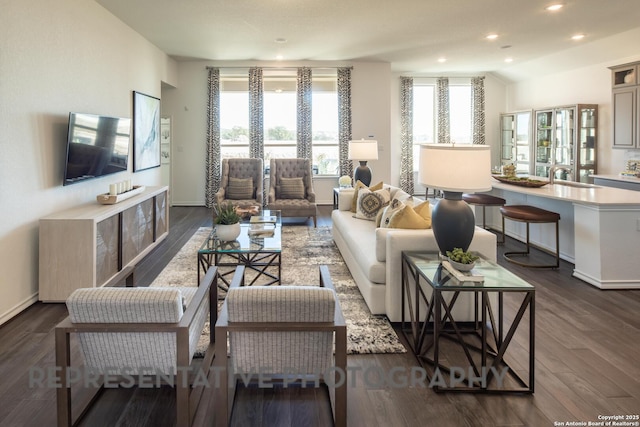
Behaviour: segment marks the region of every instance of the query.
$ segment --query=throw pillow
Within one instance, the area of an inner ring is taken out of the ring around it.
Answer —
[[[233,200],[238,200],[253,199],[253,178],[249,178],[243,179],[239,178],[229,177],[225,198]]]
[[[430,203],[427,201],[424,202],[419,204],[413,207],[413,210],[425,220],[427,224],[427,228],[431,228],[432,221],[431,218],[431,211],[432,207]]]
[[[355,218],[374,221],[378,212],[389,203],[389,191],[384,189],[374,191],[364,188],[359,191],[357,207]]]
[[[363,188],[368,188],[365,184],[358,180],[354,188],[354,193],[351,205],[351,212],[356,213],[357,209],[357,204],[359,192],[359,190]],[[379,182],[379,183],[373,186],[368,187],[372,192],[373,191],[379,190],[383,188],[383,182]]]
[[[415,209],[409,206],[406,206],[393,214],[389,221],[389,228],[416,229],[427,229],[431,227],[430,214],[430,208],[421,206],[425,203],[419,204],[421,215]],[[425,212],[429,212],[429,221],[422,216],[427,214]]]
[[[399,211],[407,206],[403,202],[398,199],[394,198],[390,203],[384,210],[381,217],[379,226],[383,228],[388,228],[390,227],[389,223],[392,216]]]
[[[280,191],[279,198],[286,199],[303,199],[305,196],[305,191],[303,179],[301,176],[296,178],[281,178],[279,183]]]

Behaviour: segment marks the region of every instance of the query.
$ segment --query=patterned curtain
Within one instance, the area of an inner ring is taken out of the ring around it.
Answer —
[[[472,144],[485,144],[485,100],[484,77],[475,77],[471,79],[472,107],[473,134],[472,139]]]
[[[262,68],[253,67],[249,69],[249,154],[251,158],[264,158],[264,136],[263,113],[264,108],[263,95],[263,72]]]
[[[339,172],[340,176],[346,175],[353,176],[353,166],[352,161],[348,159],[348,144],[352,137],[351,112],[351,67],[342,67],[337,69],[338,112],[339,116]]]
[[[449,83],[448,78],[437,78],[437,127],[438,131],[437,140],[438,143],[450,143],[450,125],[449,102]]]
[[[219,188],[220,184],[221,167],[220,154],[220,74],[218,68],[208,68],[208,79],[207,121],[206,146],[206,172],[205,195],[205,206],[212,209],[215,199],[215,195]]]
[[[401,99],[400,105],[401,111],[401,154],[400,177],[400,188],[409,194],[413,194],[414,190],[413,155],[413,78],[407,77],[401,77],[401,89],[400,87]]]
[[[305,67],[297,69],[297,157],[312,160],[312,69]]]

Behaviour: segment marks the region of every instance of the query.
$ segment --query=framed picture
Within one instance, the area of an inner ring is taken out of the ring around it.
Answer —
[[[159,167],[161,163],[161,149],[160,118],[160,99],[134,91],[133,93],[134,99],[133,103],[134,109],[133,120],[134,124],[133,139],[133,159],[134,165],[133,170],[136,172],[152,168]]]
[[[632,159],[634,160],[628,160],[627,163],[627,171],[638,173],[640,173],[640,160],[636,159]]]
[[[169,164],[170,162],[170,144],[161,143],[161,163],[164,164]]]

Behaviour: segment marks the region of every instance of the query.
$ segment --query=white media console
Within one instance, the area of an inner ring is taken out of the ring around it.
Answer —
[[[146,187],[142,193],[116,204],[104,205],[93,202],[45,217],[40,220],[39,239],[39,300],[46,302],[63,302],[76,288],[97,287],[102,286],[122,271],[133,266],[167,237],[169,229],[168,187],[163,187]]]

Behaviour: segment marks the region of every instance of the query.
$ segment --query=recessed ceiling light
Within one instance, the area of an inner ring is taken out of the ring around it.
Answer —
[[[283,60],[283,55],[277,55],[276,58],[276,60],[280,61]]]
[[[576,34],[571,37],[572,40],[580,40],[584,38],[586,36],[583,34]]]
[[[546,10],[551,11],[556,11],[562,8],[563,6],[563,4],[553,4],[545,8]]]
[[[486,39],[493,40],[497,39],[498,37],[498,35],[496,34],[490,34],[486,36]]]
[[[446,62],[447,59],[443,57],[440,58],[439,57],[437,61],[440,63],[442,63]]]
[[[504,62],[509,63],[513,62],[513,58],[505,58]]]
[[[278,93],[282,93],[283,90],[280,88],[278,88],[274,90],[276,91],[274,92]]]

